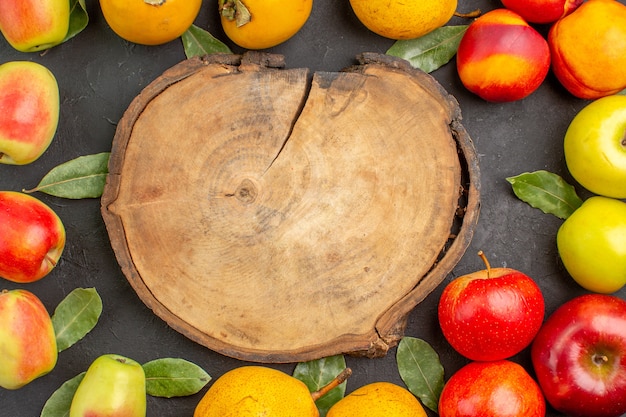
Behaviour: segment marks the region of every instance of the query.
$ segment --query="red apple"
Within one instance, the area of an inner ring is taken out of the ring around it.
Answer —
[[[440,417],[545,417],[546,403],[538,385],[521,365],[507,360],[489,362],[471,362],[454,373],[444,386],[439,401],[438,411]]]
[[[0,191],[0,277],[16,282],[25,283],[36,281],[48,274],[56,265],[64,249],[66,237],[64,226],[61,220],[51,208],[35,197],[22,193],[10,191]]]
[[[579,6],[583,3],[583,0],[502,0],[503,5],[507,8],[517,13],[528,22],[541,24],[552,23],[574,11]]]
[[[60,43],[64,40],[68,32],[70,19],[70,1],[66,0],[1,0],[0,5],[0,30],[11,46],[22,52],[33,52],[47,49]]]
[[[455,279],[446,286],[440,298],[438,308],[439,323],[445,337],[452,347],[463,356],[476,361],[491,361],[509,358],[529,346],[541,326],[544,316],[544,299],[540,289],[533,279],[519,271],[508,268],[491,268],[482,251],[478,253],[483,259],[487,268]]]
[[[550,67],[550,52],[546,40],[518,14],[510,10],[502,8],[487,12],[470,24],[459,45],[457,55],[457,70],[461,81],[467,89],[485,100],[493,102],[508,102],[525,98],[537,89],[545,79]]]
[[[7,389],[18,389],[39,377],[49,372],[55,367],[58,355],[55,334],[49,314],[39,298],[29,291],[18,289],[9,291],[5,290],[0,293],[0,386]]]
[[[548,317],[532,344],[531,357],[538,381],[549,403],[557,410],[570,416],[579,417],[616,417],[626,413],[626,301],[614,296],[602,294],[587,294],[572,299],[562,305]]]
[[[37,159],[48,147],[55,135],[59,119],[59,91],[56,79],[52,73],[44,66],[30,61],[12,61],[0,65],[0,163],[16,165],[22,165],[30,163]]]

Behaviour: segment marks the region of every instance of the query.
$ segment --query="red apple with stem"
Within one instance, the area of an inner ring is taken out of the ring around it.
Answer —
[[[444,386],[439,399],[438,412],[440,417],[545,417],[546,403],[539,386],[522,366],[509,360],[487,362],[471,362],[454,373]]]
[[[531,358],[538,381],[548,401],[556,410],[574,417],[617,417],[626,413],[626,301],[614,296],[602,294],[586,294],[572,299],[563,304],[550,315],[538,333],[531,347]]]
[[[533,279],[519,271],[509,268],[491,268],[484,254],[481,250],[479,254],[486,266],[485,269],[454,279],[444,289],[439,301],[438,314],[440,326],[445,337],[452,347],[463,356],[476,361],[491,361],[509,358],[529,346],[542,324],[545,310],[544,298],[540,289]]]
[[[36,281],[47,275],[56,265],[64,249],[66,237],[65,231],[62,221],[52,209],[37,198],[23,193],[11,191],[0,191],[0,277],[19,283],[27,283]]]

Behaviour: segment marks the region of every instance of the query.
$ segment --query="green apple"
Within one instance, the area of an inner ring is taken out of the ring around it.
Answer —
[[[626,203],[620,200],[601,196],[593,196],[588,199],[565,220],[557,232],[557,245],[559,254],[564,265],[568,272],[576,282],[586,289],[598,293],[612,293],[617,291],[626,284]]]
[[[11,61],[0,65],[0,163],[15,165],[22,165],[30,163],[40,157],[50,144],[56,132],[59,120],[60,106],[59,88],[55,76],[43,65],[29,61]]]
[[[132,359],[116,354],[105,354],[95,359],[86,372],[75,393],[71,403],[69,417],[110,417],[114,416],[135,417],[146,417],[146,399],[145,374],[141,365]]]
[[[48,312],[43,304],[37,296],[26,290],[17,289],[13,290],[3,290],[0,295],[0,387],[7,389],[17,389],[50,372],[56,366],[58,353],[54,328]]]
[[[626,95],[612,95],[595,100],[582,109],[574,118],[567,129],[564,140],[564,148],[566,164],[574,179],[591,192],[608,197],[619,198],[626,198]]]
[[[70,19],[70,0],[1,0],[0,5],[0,30],[10,45],[17,50],[23,52],[34,52],[48,49],[61,43],[65,38],[68,32]]]

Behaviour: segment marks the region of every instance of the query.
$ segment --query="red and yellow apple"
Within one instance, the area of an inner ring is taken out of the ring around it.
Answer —
[[[48,312],[38,297],[29,291],[20,289],[0,291],[0,353],[0,386],[6,389],[18,389],[29,383],[35,379],[48,373],[55,367],[58,354],[54,329]]]
[[[519,14],[525,20],[530,23],[545,24],[554,22],[572,12],[583,3],[583,0],[502,0],[502,4],[507,8]]]
[[[32,162],[41,156],[48,147],[55,136],[58,124],[60,111],[60,101],[58,84],[52,72],[42,65],[31,61],[12,61],[0,65],[0,163],[16,165],[24,165]]]
[[[617,417],[626,413],[626,301],[614,296],[599,294],[586,294],[572,299],[558,307],[548,318],[542,327],[532,345],[531,354],[532,363],[540,386],[548,402],[557,410],[570,416],[579,417]]]
[[[23,193],[11,191],[0,191],[0,277],[19,283],[27,283],[36,281],[47,275],[56,265],[64,249],[66,238],[65,229],[61,220],[51,208],[40,200],[34,197]]]
[[[12,47],[21,52],[34,52],[48,49],[61,43],[65,38],[68,32],[70,19],[70,1],[66,0],[1,0],[0,5],[0,31]]]
[[[616,198],[626,198],[626,95],[610,95],[596,100],[584,107],[572,120],[566,132],[564,140],[564,150],[565,160],[569,171],[575,180],[587,189],[596,194]]]
[[[580,285],[587,290],[599,293],[613,293],[622,288],[626,283],[626,202],[611,198],[599,196],[594,196],[589,198],[564,221],[558,230],[556,239],[558,252],[564,266],[573,279]]]
[[[534,280],[521,272],[510,268],[491,268],[484,255],[481,251],[479,253],[488,268],[454,279],[445,287],[440,298],[438,308],[438,316],[441,329],[446,339],[457,352],[473,361],[491,361],[509,358],[529,346],[541,326],[544,316],[544,300],[541,290]]]
[[[522,366],[514,362],[506,360],[485,362],[471,362],[455,372],[445,384],[440,396],[438,410],[440,417],[545,417],[546,403],[539,386]]]
[[[132,359],[116,354],[105,354],[95,359],[89,367],[79,385],[73,397],[70,408],[69,417],[110,417],[114,416],[135,417],[146,417],[146,397],[145,374],[141,365]]]
[[[551,50],[553,72],[562,85],[573,95],[579,98],[592,100],[605,96],[615,94],[626,88],[626,17],[626,5],[614,0],[588,0],[567,16],[554,23],[548,34],[548,42]]]
[[[546,40],[518,14],[510,10],[502,8],[487,12],[470,24],[459,45],[457,55],[457,69],[461,82],[469,91],[490,102],[509,102],[524,98],[531,94],[542,84],[550,68],[550,53]]]

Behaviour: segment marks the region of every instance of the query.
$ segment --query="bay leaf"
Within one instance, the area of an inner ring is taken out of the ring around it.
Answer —
[[[94,328],[97,323],[102,312],[102,301],[95,288],[76,288],[61,301],[57,306],[51,318],[53,326],[55,331],[58,351],[61,352],[74,344],[81,339]]]
[[[110,155],[109,151],[108,152],[82,156],[61,164],[55,167],[47,173],[36,187],[28,190],[22,190],[26,193],[41,192],[59,197],[71,199],[97,198],[102,195],[106,181],[106,177],[108,173],[108,162]]]
[[[188,58],[207,55],[215,53],[232,53],[228,46],[220,41],[207,31],[193,24],[181,37],[185,53]]]
[[[292,376],[301,381],[308,387],[311,392],[315,392],[328,384],[339,374],[346,369],[346,363],[343,355],[336,355],[329,357],[323,358],[311,361],[298,363],[295,368]],[[324,417],[332,406],[344,397],[346,388],[346,382],[344,382],[327,393],[316,401],[316,405],[320,413],[320,417]]]
[[[410,337],[403,337],[398,345],[396,356],[397,365],[401,377],[410,392],[420,399],[423,404],[432,411],[437,412],[439,398],[444,385],[444,369],[440,362],[438,354],[435,351],[427,342],[421,339]]]
[[[87,372],[83,372],[62,384],[48,399],[44,405],[40,417],[68,417],[73,397],[80,383],[83,379],[86,373]]]
[[[387,51],[385,54],[405,59],[414,67],[428,73],[432,72],[449,62],[457,52],[459,44],[469,25],[458,25],[456,26],[443,26],[421,37],[414,39],[396,41]]]
[[[63,41],[64,42],[72,38],[82,31],[87,27],[89,20],[88,13],[86,7],[85,0],[70,0],[70,18],[68,31]]]
[[[514,176],[505,178],[512,186],[514,194],[521,200],[527,203],[531,206],[540,210],[547,214],[552,214],[562,219],[566,219],[582,204],[582,200],[576,193],[575,188],[558,175],[544,170],[540,170],[533,172],[527,172]]]
[[[147,394],[155,397],[164,397],[166,398],[188,396],[199,392],[211,379],[210,375],[199,366],[189,361],[178,358],[161,358],[146,363],[142,365],[146,376],[146,390]]]

